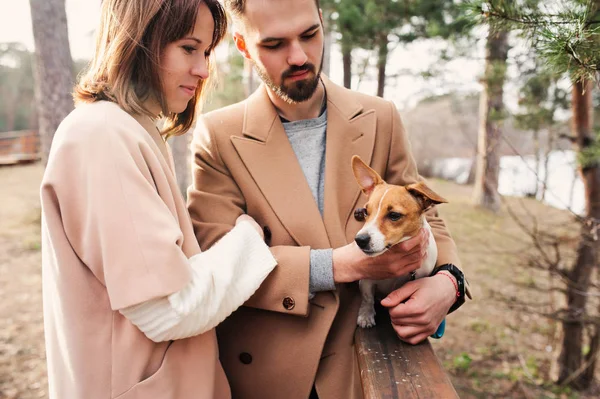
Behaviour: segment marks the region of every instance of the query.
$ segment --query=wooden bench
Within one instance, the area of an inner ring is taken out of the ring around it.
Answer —
[[[40,138],[37,131],[29,130],[22,131],[0,132],[0,165],[8,165],[23,162],[30,162],[39,160],[41,158],[40,147]]]
[[[399,340],[391,326],[388,311],[381,307],[377,307],[376,327],[366,329],[358,328],[355,337],[356,347],[361,375],[361,380],[365,399],[402,398],[446,399],[459,398],[449,378],[435,354],[428,340],[418,345],[409,345]]]

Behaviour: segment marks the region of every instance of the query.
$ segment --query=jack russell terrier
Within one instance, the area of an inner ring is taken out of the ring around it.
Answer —
[[[422,227],[430,231],[426,257],[419,269],[404,276],[382,280],[360,280],[359,285],[362,298],[357,323],[361,328],[371,327],[375,325],[374,297],[376,292],[387,295],[407,282],[419,278],[429,276],[433,270],[437,259],[437,246],[429,225],[425,218],[424,212],[435,204],[448,202],[433,191],[422,182],[401,186],[388,184],[358,156],[352,156],[352,168],[356,179],[359,185],[368,198],[365,208],[360,208],[355,211],[356,220],[364,220],[365,224],[355,237],[355,241],[361,250],[366,254],[373,257],[380,255],[394,245],[407,240],[416,235]]]

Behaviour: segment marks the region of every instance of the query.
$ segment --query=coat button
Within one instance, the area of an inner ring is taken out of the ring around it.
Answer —
[[[271,242],[272,234],[270,229],[268,226],[264,226],[263,229],[264,240],[267,246],[270,246]]]
[[[252,362],[252,358],[251,354],[247,353],[248,352],[244,352],[239,355],[239,358],[242,363],[247,365],[251,363]]]
[[[285,297],[283,300],[283,305],[286,310],[292,310],[295,306],[295,302],[293,298],[289,297]]]

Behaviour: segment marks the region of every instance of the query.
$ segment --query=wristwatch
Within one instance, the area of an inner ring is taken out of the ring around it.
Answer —
[[[448,263],[437,267],[432,271],[431,276],[432,276],[443,270],[449,272],[453,276],[454,276],[457,282],[457,288],[458,290],[457,297],[454,304],[449,308],[448,314],[452,313],[465,303],[465,278],[463,272],[456,266],[452,264]]]

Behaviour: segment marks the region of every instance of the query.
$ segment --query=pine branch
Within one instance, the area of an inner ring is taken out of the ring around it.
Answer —
[[[578,65],[586,69],[592,70],[595,71],[600,71],[600,65],[587,63],[581,60],[578,54],[574,49],[571,43],[568,43],[565,47],[564,49]]]
[[[499,12],[492,12],[494,11],[486,12],[482,11],[482,14],[487,18],[493,17],[523,25],[533,26],[556,25],[571,25],[576,23],[572,20],[555,20],[541,21],[535,17],[526,19],[523,18],[513,17],[507,14],[503,14]],[[600,21],[589,21],[585,26],[590,26],[594,24],[600,23]],[[543,16],[548,17],[548,14]]]

